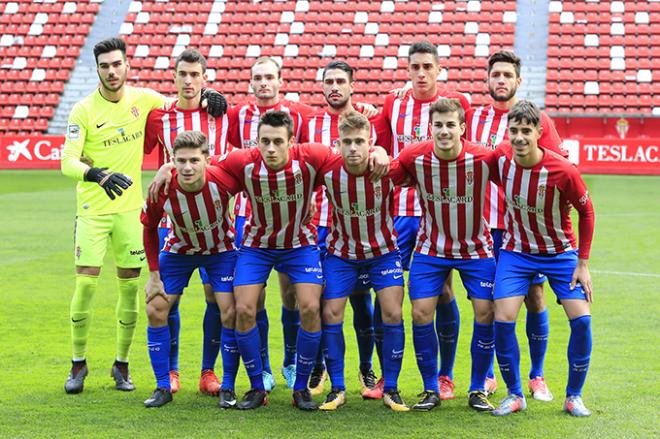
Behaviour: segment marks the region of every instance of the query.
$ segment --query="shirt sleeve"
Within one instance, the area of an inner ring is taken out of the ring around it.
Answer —
[[[563,193],[571,204],[577,211],[579,216],[578,229],[579,236],[578,255],[579,259],[588,259],[593,237],[595,222],[595,216],[593,207],[588,190],[579,172],[575,166],[567,164],[567,168],[568,179],[566,179],[566,186]]]
[[[384,148],[388,154],[392,154],[392,140],[391,131],[388,123],[382,111],[379,114],[370,119],[372,126],[372,131],[375,131],[376,136],[376,140],[375,144]]]
[[[242,148],[243,146],[240,137],[240,130],[238,112],[239,107],[230,107],[227,112],[228,124],[228,133],[227,138],[229,143],[235,148]]]
[[[539,139],[539,144],[559,154],[565,158],[568,158],[568,151],[562,148],[562,140],[557,131],[554,123],[550,117],[546,113],[542,112],[541,115],[541,121],[542,133]]]
[[[158,147],[160,142],[160,137],[162,133],[162,122],[158,115],[158,110],[152,110],[149,114],[147,120],[145,131],[144,146],[144,154],[150,154],[154,148]]]
[[[69,117],[67,127],[61,162],[61,170],[63,174],[69,177],[80,181],[84,180],[84,174],[90,167],[80,161],[87,134],[87,119],[85,111],[81,104],[76,104],[73,108]]]
[[[150,271],[158,271],[159,267],[158,259],[159,251],[159,243],[158,226],[160,221],[163,216],[163,205],[165,197],[161,190],[158,201],[154,203],[149,198],[145,203],[141,215],[141,221],[143,225],[143,242],[145,250],[145,254]]]
[[[234,194],[243,190],[245,190],[243,182],[242,172],[252,151],[256,149],[249,148],[251,149],[235,149],[223,155],[217,156],[213,156],[210,158],[211,166],[217,167],[223,175],[223,181],[227,180],[227,191]]]
[[[392,181],[394,185],[401,186],[410,186],[412,183],[412,179],[406,171],[401,165],[400,156],[390,161],[390,166],[389,171],[387,175]]]
[[[300,138],[299,143],[306,143],[310,141],[309,124],[312,117],[311,113],[306,115],[302,118],[302,123],[300,133]]]

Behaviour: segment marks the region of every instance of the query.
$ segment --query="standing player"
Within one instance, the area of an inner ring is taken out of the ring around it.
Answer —
[[[272,268],[276,265],[289,276],[295,288],[301,316],[301,325],[297,339],[297,359],[296,378],[293,390],[293,405],[302,410],[316,410],[318,405],[313,401],[307,385],[321,340],[320,303],[321,287],[323,279],[319,252],[315,244],[315,227],[304,222],[309,211],[317,172],[333,153],[330,148],[317,144],[293,145],[293,128],[291,118],[285,112],[271,111],[263,115],[258,125],[259,149],[231,151],[218,165],[242,184],[242,189],[247,192],[252,208],[252,215],[247,223],[234,283],[236,306],[236,335],[240,352],[251,382],[251,389],[236,407],[240,409],[254,409],[268,402],[262,375],[259,335],[255,320],[257,303],[264,284]],[[379,166],[373,178],[379,178],[386,172],[388,161],[384,152],[379,155]]]
[[[227,137],[228,127],[228,116],[212,117],[205,109],[201,108],[200,97],[207,78],[206,71],[207,62],[201,53],[193,49],[186,49],[178,56],[175,63],[174,79],[178,94],[177,100],[171,105],[151,111],[147,121],[144,147],[146,155],[157,147],[159,152],[159,161],[161,165],[172,160],[174,142],[178,135],[186,131],[196,130],[204,133],[208,140],[209,155],[224,154],[228,149]],[[219,311],[210,280],[204,268],[200,267],[199,271],[205,292],[206,306],[203,322],[203,354],[199,389],[203,394],[217,395],[220,388],[220,384],[214,372],[214,366],[219,352],[222,326]],[[174,301],[169,311],[168,322],[171,344],[169,362],[170,366],[171,392],[176,393],[179,389],[179,371],[178,362],[180,318],[178,301]],[[162,219],[159,234],[162,248],[171,225],[169,218],[166,214]]]
[[[498,176],[505,193],[507,213],[505,223],[506,229],[497,267],[494,292],[495,308],[495,345],[500,370],[508,388],[508,395],[492,414],[505,415],[526,409],[519,372],[520,353],[515,332],[517,315],[536,273],[544,273],[568,317],[571,331],[568,347],[569,372],[564,410],[575,416],[589,416],[590,412],[582,402],[581,393],[589,365],[592,341],[590,307],[592,299],[592,284],[587,264],[594,228],[594,213],[587,189],[577,169],[566,159],[539,144],[542,132],[540,110],[530,101],[519,101],[508,112],[508,130],[511,144],[495,149]],[[569,217],[571,206],[575,207],[579,216],[579,247]]]
[[[407,147],[399,156],[400,167],[412,178],[418,193],[422,212],[417,245],[410,272],[409,292],[412,305],[413,337],[418,366],[424,382],[422,398],[413,408],[419,410],[430,410],[440,404],[439,385],[437,378],[438,342],[433,322],[439,295],[444,294],[443,286],[453,268],[459,272],[474,309],[474,329],[471,348],[472,356],[472,373],[469,398],[469,406],[478,411],[494,410],[486,396],[484,384],[494,345],[493,332],[492,290],[496,264],[492,252],[492,241],[482,214],[484,197],[490,175],[490,152],[472,143],[461,139],[465,129],[464,112],[458,100],[442,99],[430,105],[429,114],[433,141]]]
[[[352,102],[352,96],[354,84],[353,68],[344,61],[332,61],[324,68],[322,88],[327,105],[324,109],[319,109],[304,119],[302,138],[304,142],[321,143],[338,149],[340,141],[339,123],[342,116],[350,112],[356,111]],[[364,395],[376,386],[376,377],[372,368],[372,358],[374,345],[373,309],[372,307],[369,282],[364,280],[365,272],[356,284],[354,293],[350,295],[350,302],[353,309],[353,325],[356,333],[360,363],[358,378]],[[319,244],[322,260],[326,252],[325,243],[331,221],[332,209],[324,189],[320,188],[315,194],[316,212],[312,222],[317,228]],[[322,393],[325,375],[322,358],[319,358],[310,378],[309,386],[313,396]],[[373,143],[376,135],[374,130],[370,128],[369,136]]]
[[[207,169],[209,149],[205,135],[198,131],[184,131],[175,138],[171,152],[176,170],[175,177],[167,195],[161,191],[156,202],[148,200],[143,210],[141,219],[144,226],[144,244],[150,272],[150,277],[146,287],[146,309],[149,321],[147,334],[150,359],[158,385],[152,396],[143,403],[147,407],[159,407],[173,400],[170,380],[170,330],[168,326],[168,315],[171,307],[178,302],[194,270],[205,268],[214,296],[214,305],[221,308],[224,370],[220,406],[224,408],[231,408],[236,402],[234,383],[239,361],[234,332],[234,320],[235,314],[232,283],[237,253],[234,248],[233,231],[229,214],[229,202],[238,185],[216,168]],[[166,213],[173,223],[165,246],[159,257],[158,225],[163,217]],[[182,65],[181,69],[185,71],[187,66]]]
[[[304,117],[313,111],[312,107],[280,98],[280,90],[283,84],[280,65],[271,57],[259,57],[252,66],[250,86],[255,96],[254,100],[235,106],[230,113],[230,141],[234,146],[242,148],[252,148],[258,146],[258,135],[257,128],[260,116],[269,111],[283,111],[289,114],[293,122],[294,142],[300,141]],[[300,323],[300,315],[296,305],[295,293],[286,275],[279,273],[282,308],[281,320],[283,325],[284,353],[282,372],[288,387],[292,388],[295,381],[296,340]],[[261,341],[261,351],[266,389],[271,390],[274,384],[268,353],[268,340],[269,322],[265,306],[265,290],[260,300],[257,320]],[[234,211],[235,215],[236,241],[239,247],[242,241],[244,225],[251,212],[250,206],[244,194],[240,193],[236,198]]]
[[[384,338],[384,404],[395,411],[409,411],[399,395],[397,383],[403,356],[405,337],[401,311],[403,296],[403,273],[400,255],[397,247],[391,212],[393,181],[386,177],[376,182],[369,181],[368,160],[372,145],[370,123],[366,117],[356,112],[344,113],[339,122],[339,147],[342,155],[335,155],[319,172],[319,183],[325,186],[332,208],[333,221],[327,241],[327,254],[323,262],[325,281],[322,311],[325,357],[332,384],[332,390],[319,408],[323,410],[335,410],[345,402],[344,365],[345,345],[343,333],[343,319],[347,296],[351,295],[361,273],[367,272],[379,297],[383,314]],[[328,70],[326,79],[332,77],[332,70]]]
[[[465,112],[469,109],[469,103],[463,95],[456,92],[440,89],[436,81],[440,70],[437,49],[434,45],[426,41],[413,43],[409,48],[408,61],[408,73],[413,88],[402,97],[387,95],[383,108],[383,116],[387,123],[387,137],[392,140],[386,145],[382,140],[381,129],[377,129],[379,143],[386,147],[391,146],[391,155],[396,158],[407,146],[432,139],[431,128],[429,117],[429,107],[440,98],[451,98],[459,100]],[[450,399],[454,397],[453,368],[457,344],[460,320],[459,313],[449,279],[438,302],[436,326],[437,335],[440,342],[441,368],[439,372],[440,392],[442,399]],[[415,244],[421,213],[420,205],[414,188],[395,188],[394,208],[395,214],[394,225],[398,235],[398,244],[401,252],[404,269],[409,269],[410,261]],[[376,328],[377,333],[376,340],[380,339],[378,322]],[[377,320],[379,313],[377,308],[375,314]]]
[[[96,291],[104,255],[110,238],[117,267],[119,297],[116,310],[117,326],[116,360],[110,372],[119,390],[135,390],[128,369],[128,356],[135,329],[138,311],[137,293],[139,272],[145,258],[142,242],[139,212],[142,204],[141,169],[145,125],[149,111],[164,104],[165,97],[148,89],[130,87],[125,84],[129,66],[126,59],[126,45],[122,39],[110,38],[95,44],[94,51],[100,87],[75,105],[69,117],[61,165],[62,173],[78,181],[75,245],[76,285],[70,308],[73,354],[72,367],[65,385],[66,393],[81,393],[88,370],[86,363],[86,348],[91,319],[91,302]],[[221,95],[215,93],[208,96],[211,113],[220,115],[226,110],[226,102]],[[92,161],[92,166],[81,161],[82,155]]]
[[[487,84],[492,103],[488,105],[470,109],[466,115],[466,138],[491,150],[507,138],[507,128],[508,112],[517,101],[516,92],[522,81],[520,76],[521,60],[514,53],[507,51],[500,51],[492,54],[488,61],[488,75]],[[547,347],[549,331],[548,310],[544,300],[543,290],[544,276],[539,276],[532,283],[525,301],[527,312],[526,330],[530,349],[531,364],[528,387],[535,400],[550,401],[553,397],[544,380],[543,364]],[[491,228],[496,259],[499,253],[505,226],[504,220],[506,210],[503,189],[491,181],[490,189],[486,194],[484,215]],[[566,156],[561,147],[561,140],[552,121],[546,113],[541,112],[541,137],[539,141],[544,147]],[[491,365],[486,384],[487,392],[495,393],[497,386]]]

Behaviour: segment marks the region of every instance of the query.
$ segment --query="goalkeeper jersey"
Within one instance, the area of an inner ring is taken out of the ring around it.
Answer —
[[[141,178],[141,167],[143,159],[143,146],[147,117],[150,111],[163,105],[167,101],[165,97],[149,89],[126,86],[124,95],[119,102],[110,102],[103,97],[98,89],[80,101],[76,103],[69,117],[61,164],[62,173],[79,181],[77,187],[77,216],[103,215],[127,211],[141,208],[143,204]],[[95,182],[84,182],[83,177],[87,166],[79,161],[82,155],[93,160],[93,167],[108,168],[108,172],[120,172],[130,177],[133,181],[133,185],[124,191],[123,195],[111,200],[100,185]]]

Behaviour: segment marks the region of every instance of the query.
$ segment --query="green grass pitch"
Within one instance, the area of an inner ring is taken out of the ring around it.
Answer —
[[[3,306],[0,321],[0,437],[302,437],[306,438],[351,437],[659,437],[660,425],[655,413],[660,407],[660,365],[658,329],[660,310],[660,177],[586,176],[596,210],[596,232],[590,264],[596,294],[593,309],[593,354],[583,397],[594,415],[587,419],[573,419],[561,412],[567,374],[566,349],[569,334],[566,318],[546,285],[551,318],[551,331],[545,376],[555,396],[554,402],[544,403],[529,399],[528,412],[501,419],[471,411],[467,406],[470,364],[471,310],[461,287],[454,278],[461,311],[461,329],[455,373],[457,398],[428,413],[392,413],[378,401],[362,401],[357,390],[357,352],[351,323],[346,325],[348,405],[333,413],[302,413],[290,407],[290,393],[279,373],[269,406],[253,412],[220,411],[214,398],[200,395],[197,389],[201,356],[201,324],[204,302],[199,280],[194,278],[182,301],[181,362],[181,389],[172,403],[161,409],[147,410],[141,405],[155,387],[146,347],[146,317],[142,311],[131,355],[131,371],[138,390],[129,394],[115,391],[109,373],[113,359],[115,334],[114,309],[116,301],[114,263],[108,256],[94,304],[88,356],[90,372],[82,395],[66,395],[62,387],[70,366],[69,304],[74,282],[72,242],[74,211],[74,183],[54,171],[0,171],[0,288]],[[411,340],[409,303],[406,298],[404,312],[407,340],[400,386],[405,401],[412,404],[421,388]],[[270,319],[270,348],[272,365],[277,372],[283,356],[279,297],[275,288],[269,288],[267,303]],[[524,331],[524,311],[518,325],[522,361],[521,374],[525,379],[530,364]],[[241,368],[237,385],[239,395],[248,388],[248,381]],[[493,399],[497,403],[504,395],[504,384],[498,374],[500,389]],[[352,322],[351,312],[347,309],[346,322]]]

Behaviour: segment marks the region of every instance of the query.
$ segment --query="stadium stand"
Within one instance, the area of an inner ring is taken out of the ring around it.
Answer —
[[[601,1],[597,2],[573,1],[551,1],[549,5],[550,17],[546,93],[546,111],[561,113],[615,113],[652,114],[654,106],[660,105],[652,100],[660,91],[660,33],[660,3],[643,1]]]
[[[245,98],[248,92],[249,67],[257,56],[267,55],[281,58],[288,96],[316,105],[323,104],[318,85],[320,69],[333,58],[342,58],[358,68],[357,78],[364,81],[355,97],[358,101],[379,103],[383,92],[403,85],[407,77],[405,67],[408,45],[423,36],[439,46],[439,55],[447,70],[441,79],[450,87],[471,95],[473,104],[483,103],[486,96],[484,86],[486,59],[491,51],[513,47],[515,28],[515,3],[494,1],[400,2],[301,1],[295,2],[268,1],[254,2],[186,2],[135,1],[121,29],[131,48],[132,63],[138,82],[164,92],[173,92],[173,83],[161,79],[170,77],[169,70],[177,54],[187,46],[198,47],[208,57],[211,79],[222,79],[222,91],[235,101]],[[244,33],[247,25],[251,33]]]
[[[21,135],[41,132],[45,132],[63,91],[65,83],[69,78],[99,8],[97,1],[78,1],[72,2],[0,1],[0,71],[4,80],[0,83],[0,133]]]
[[[421,1],[278,1],[147,0],[132,1],[119,33],[128,41],[132,84],[147,86],[167,94],[175,93],[170,71],[176,56],[186,47],[199,47],[209,60],[209,77],[234,103],[248,96],[249,67],[258,56],[269,55],[282,60],[287,98],[322,106],[318,83],[322,67],[333,58],[342,58],[358,68],[356,101],[381,104],[383,92],[403,85],[407,78],[406,67],[408,45],[415,40],[425,37],[436,44],[444,70],[439,79],[449,87],[469,95],[473,106],[488,101],[485,83],[487,55],[501,49],[515,47],[516,2],[481,0],[433,2]],[[660,105],[653,100],[660,90],[660,81],[653,81],[660,73],[660,1],[578,1],[549,1],[549,30],[545,92],[545,109],[555,115],[584,114],[660,114]],[[0,85],[0,133],[13,134],[44,133],[60,98],[103,0],[66,1],[46,0],[0,0],[0,65],[4,80]]]

